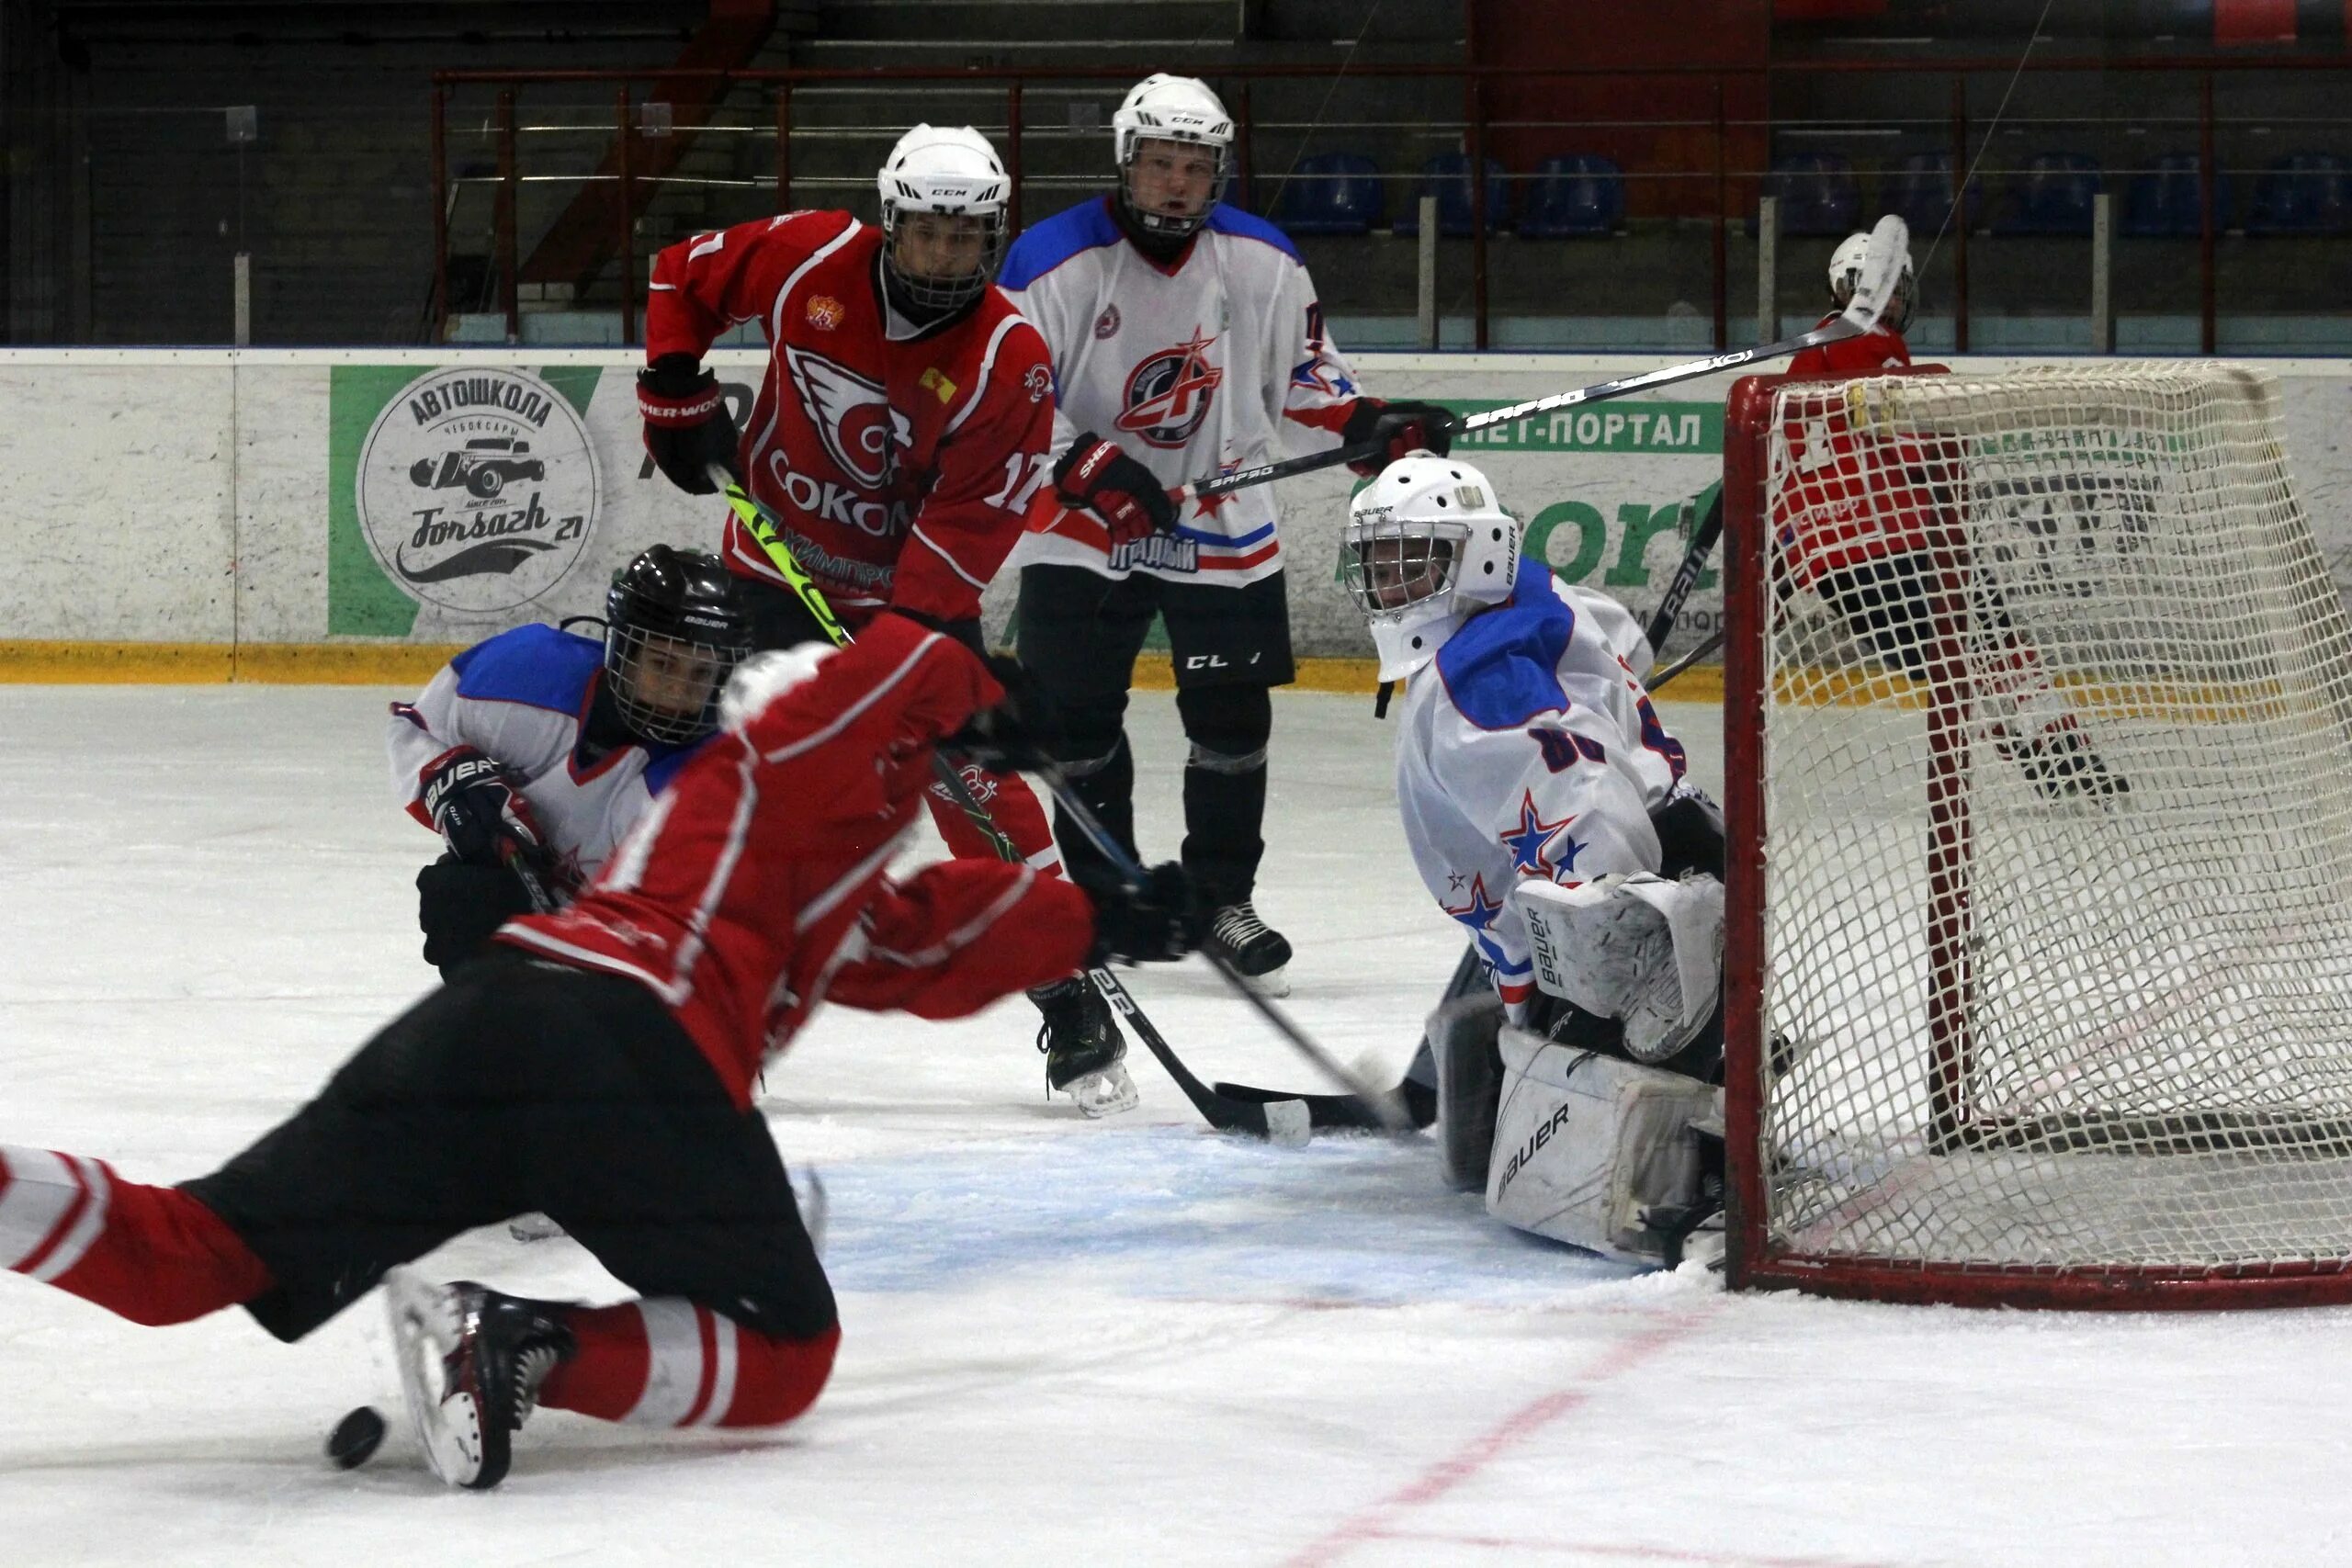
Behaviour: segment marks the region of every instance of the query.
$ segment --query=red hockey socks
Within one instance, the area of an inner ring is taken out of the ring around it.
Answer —
[[[552,1371],[539,1391],[539,1404],[611,1421],[673,1427],[763,1427],[788,1422],[813,1404],[828,1379],[840,1337],[838,1325],[806,1340],[763,1335],[681,1297],[646,1299],[608,1307],[571,1309],[566,1315],[579,1349]]]
[[[55,1152],[0,1145],[0,1265],[71,1292],[134,1322],[152,1326],[184,1322],[251,1299],[271,1287],[271,1274],[237,1235],[205,1205],[180,1190],[124,1182],[103,1161]]]

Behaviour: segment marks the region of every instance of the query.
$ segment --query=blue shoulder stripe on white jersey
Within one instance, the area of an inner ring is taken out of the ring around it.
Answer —
[[[517,627],[482,641],[458,654],[451,662],[458,677],[459,697],[514,703],[569,715],[580,713],[589,683],[603,664],[603,646],[598,641],[537,623]]]
[[[1558,665],[1575,632],[1576,612],[1553,590],[1553,575],[1543,564],[1522,558],[1511,597],[1504,605],[1473,617],[1439,649],[1434,665],[1454,706],[1471,724],[1488,731],[1518,728],[1541,713],[1566,710],[1569,705],[1558,675]]]
[[[1024,230],[1009,249],[996,278],[997,287],[1009,290],[1023,289],[1083,251],[1120,243],[1122,236],[1112,216],[1107,197],[1096,197]]]
[[[1273,247],[1304,265],[1303,258],[1289,237],[1271,221],[1242,210],[1227,203],[1221,203],[1211,211],[1204,226],[1210,231],[1259,241]]]

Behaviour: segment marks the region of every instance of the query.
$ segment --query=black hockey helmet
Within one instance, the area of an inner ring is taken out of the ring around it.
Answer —
[[[752,616],[741,586],[716,557],[657,543],[616,574],[606,597],[605,667],[618,714],[628,728],[648,740],[673,745],[689,743],[718,728],[718,695],[734,669],[752,649]]]

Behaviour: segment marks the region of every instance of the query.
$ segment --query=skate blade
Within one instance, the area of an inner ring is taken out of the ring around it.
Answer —
[[[1259,975],[1252,976],[1245,974],[1241,976],[1253,991],[1263,998],[1281,998],[1290,996],[1291,989],[1286,963]]]
[[[469,1487],[481,1472],[483,1453],[481,1414],[472,1396],[460,1393],[443,1398],[447,1356],[457,1348],[460,1337],[450,1295],[409,1269],[396,1269],[386,1277],[387,1310],[411,1426],[434,1473],[450,1487]]]
[[[1073,1080],[1061,1090],[1069,1095],[1083,1115],[1091,1119],[1097,1119],[1130,1111],[1139,1105],[1139,1095],[1123,1063],[1114,1063],[1103,1069]]]

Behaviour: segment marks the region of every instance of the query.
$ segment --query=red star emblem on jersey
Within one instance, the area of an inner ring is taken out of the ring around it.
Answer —
[[[1193,500],[1200,517],[1204,520],[1213,518],[1220,508],[1232,502],[1232,493],[1199,496]],[[1220,464],[1216,477],[1226,477],[1235,472],[1238,467],[1238,461],[1229,460]]]
[[[1532,791],[1522,791],[1522,803],[1516,827],[1502,831],[1498,838],[1511,852],[1514,871],[1522,875],[1555,879],[1569,871],[1585,845],[1566,834],[1565,830],[1577,818],[1573,812],[1555,821],[1544,821],[1533,804]],[[1553,853],[1555,840],[1566,846],[1556,854]]]

